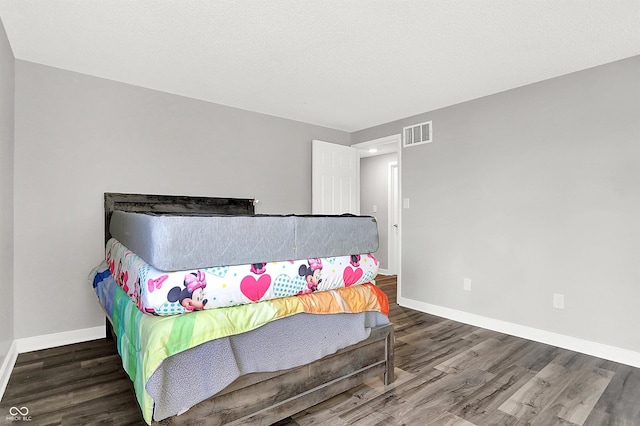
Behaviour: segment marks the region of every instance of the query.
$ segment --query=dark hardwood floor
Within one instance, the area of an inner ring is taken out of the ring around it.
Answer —
[[[449,426],[528,425],[640,425],[640,369],[448,320],[400,307],[395,303],[396,277],[378,276],[378,284],[389,296],[391,304],[390,320],[395,324],[396,382],[385,388],[379,380],[375,379],[278,423],[279,426],[336,425],[425,425]],[[120,365],[120,359],[111,341],[104,339],[19,355],[0,406],[0,424],[24,424],[28,422],[14,421],[10,413],[11,407],[28,407],[31,425],[143,424],[131,383]]]

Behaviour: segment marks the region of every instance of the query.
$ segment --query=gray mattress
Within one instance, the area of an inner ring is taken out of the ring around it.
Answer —
[[[376,219],[370,216],[268,215],[238,216],[214,215],[155,214],[114,211],[110,224],[110,234],[156,269],[164,271],[172,271],[276,261],[342,256],[375,252],[378,248],[378,232]]]

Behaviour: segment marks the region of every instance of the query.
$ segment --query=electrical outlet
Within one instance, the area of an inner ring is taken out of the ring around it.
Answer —
[[[553,294],[553,307],[559,309],[564,309],[564,295],[562,294]]]
[[[471,291],[471,279],[467,278],[464,278],[464,280],[463,289],[466,291]]]

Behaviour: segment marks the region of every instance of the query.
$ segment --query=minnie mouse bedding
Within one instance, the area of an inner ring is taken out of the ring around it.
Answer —
[[[222,266],[172,272],[158,271],[116,239],[111,238],[106,245],[106,259],[111,273],[118,284],[142,312],[162,316],[181,314],[187,312],[233,306],[357,285],[373,281],[378,271],[378,261],[373,255],[367,254],[248,264],[244,265]]]
[[[271,371],[302,365],[365,339],[373,327],[388,323],[388,299],[380,289],[370,283],[292,297],[288,297],[231,307],[194,312],[187,315],[157,316],[143,314],[113,278],[107,265],[103,263],[92,271],[89,277],[100,303],[113,326],[124,369],[131,378],[145,421],[150,424],[152,418],[159,420],[179,413],[220,391],[239,376],[250,372]],[[268,359],[264,359],[269,352],[262,344],[279,341],[285,343],[272,345],[273,355]],[[298,338],[301,348],[289,347],[295,334]],[[212,374],[223,376],[227,380],[208,380]],[[231,336],[242,336],[239,341],[228,341]],[[184,377],[192,377],[193,383],[185,382]]]

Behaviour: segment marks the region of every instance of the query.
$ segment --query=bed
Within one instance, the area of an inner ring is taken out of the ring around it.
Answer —
[[[127,372],[132,379],[145,421],[155,424],[271,424],[330,398],[376,376],[388,384],[394,380],[394,341],[393,326],[384,315],[386,296],[370,282],[333,284],[325,291],[301,292],[295,296],[270,298],[174,315],[162,316],[155,312],[147,312],[114,278],[114,267],[106,264],[96,268],[91,276],[100,304],[107,314],[108,334],[114,337]],[[121,235],[123,224],[111,226],[111,219],[130,212],[162,216],[177,216],[179,221],[192,217],[201,219],[222,215],[228,220],[255,218],[253,200],[248,199],[105,193],[105,245],[113,238],[112,231]],[[272,222],[280,235],[282,226],[294,229],[292,243],[283,244],[279,238],[278,245],[303,249],[304,256],[327,255],[325,259],[336,260],[326,249],[332,244],[318,244],[319,248],[304,247],[304,240],[300,240],[300,224],[290,224],[292,216],[258,218]],[[186,323],[191,334],[189,347],[179,348],[161,330],[184,330]],[[360,217],[328,218],[340,224],[351,222],[348,230],[370,226]],[[149,369],[133,362],[132,358],[154,358],[159,352],[163,354],[158,368]],[[148,257],[158,244],[152,239],[136,247]],[[261,249],[260,259],[283,247],[275,247],[267,240]],[[234,354],[234,375],[219,367],[230,358],[225,354]],[[191,264],[191,257],[169,258],[181,265],[200,267],[204,264]],[[187,388],[197,381],[197,403],[183,400],[193,392]],[[214,317],[227,319],[227,326],[208,327]],[[239,325],[231,314],[252,318],[249,325]],[[257,265],[251,264],[252,273],[262,274],[268,262]],[[330,315],[317,315],[317,305],[329,306]],[[374,261],[366,256],[353,257],[352,262]],[[355,263],[344,269],[344,277],[350,277]],[[304,216],[292,220],[306,222],[314,217]],[[136,279],[137,286],[146,288],[145,280]],[[314,279],[307,277],[302,283],[311,285]],[[183,365],[196,365],[185,373]],[[370,242],[361,242],[359,247],[369,247]],[[249,357],[250,352],[259,354],[258,359]],[[207,329],[201,335],[192,330]],[[351,242],[349,238],[339,244]]]

